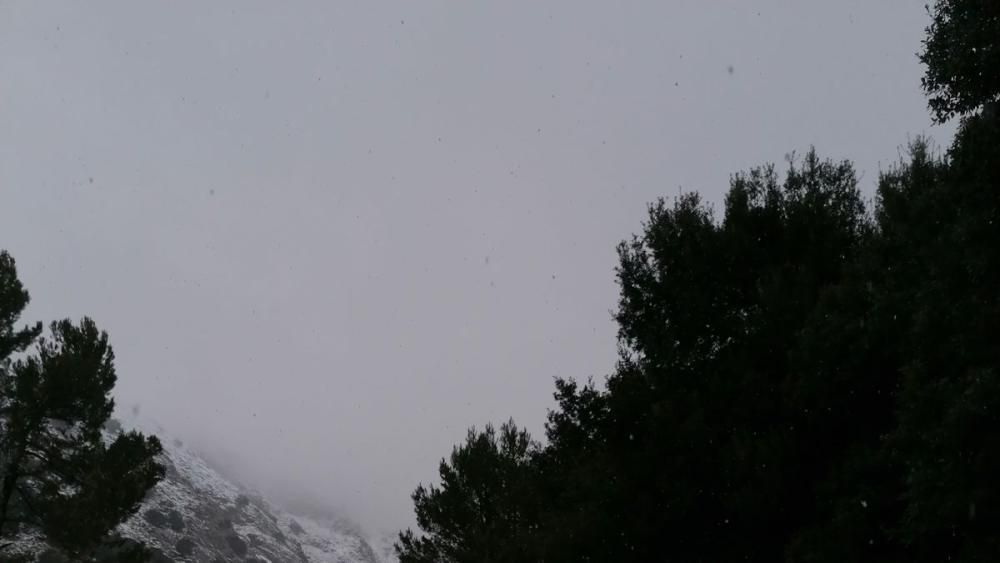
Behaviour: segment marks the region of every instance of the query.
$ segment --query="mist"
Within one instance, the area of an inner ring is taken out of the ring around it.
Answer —
[[[616,243],[640,229],[648,201],[696,190],[719,207],[731,173],[815,146],[822,156],[855,161],[866,193],[872,194],[879,172],[900,156],[893,150],[920,133],[945,141],[951,129],[931,126],[919,85],[921,69],[914,53],[928,19],[922,4],[909,2],[631,2],[466,3],[146,2],[5,2],[0,11],[0,248],[8,248],[33,299],[25,320],[91,316],[112,336],[119,377],[115,395],[123,412],[138,404],[141,414],[263,492],[291,502],[316,502],[377,531],[412,526],[411,490],[436,478],[437,464],[472,426],[513,418],[540,439],[555,377],[601,378],[615,367]]]

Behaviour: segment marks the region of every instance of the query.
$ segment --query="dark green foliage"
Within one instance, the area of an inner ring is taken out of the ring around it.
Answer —
[[[110,445],[89,446],[93,449],[87,455],[74,458],[70,463],[79,464],[73,482],[78,489],[72,494],[58,494],[62,481],[54,479],[44,484],[39,495],[32,501],[43,515],[41,521],[49,539],[68,549],[74,548],[81,549],[91,544],[134,513],[149,489],[159,481],[163,473],[155,458],[159,451],[159,443],[136,432],[120,434]],[[61,474],[73,476],[72,467],[66,467]]]
[[[995,0],[937,0],[931,13],[933,19],[924,42],[924,49],[920,57],[926,68],[923,86],[930,99],[929,104],[937,120],[944,121],[956,115],[967,115],[987,104],[1000,99],[1000,43],[1000,3]]]
[[[769,561],[781,558],[795,523],[814,508],[807,503],[812,469],[795,460],[795,449],[814,440],[800,424],[793,389],[804,375],[791,369],[788,353],[826,286],[837,283],[871,232],[849,164],[824,161],[810,151],[799,165],[792,166],[782,184],[771,166],[734,176],[721,223],[693,194],[669,206],[662,201],[652,206],[643,235],[619,246],[620,305],[617,315],[622,352],[619,370],[607,380],[607,392],[561,382],[556,397],[560,406],[550,415],[548,452],[555,475],[548,480],[556,497],[548,525],[557,538],[545,560],[574,560],[589,554],[603,560],[629,561],[672,560],[683,561],[739,559]]]
[[[500,427],[499,432],[488,424],[483,432],[470,430],[464,444],[455,448],[448,460],[441,460],[440,469],[441,486],[420,486],[413,495],[419,525],[427,534],[419,537],[409,530],[401,534],[396,549],[402,563],[433,562],[478,563],[515,562],[528,561],[528,542],[534,517],[530,483],[531,457],[535,447],[528,434],[510,421]]]
[[[924,84],[938,120],[963,115],[956,138],[947,154],[937,154],[924,139],[914,143],[907,158],[881,177],[874,209],[865,211],[850,164],[822,161],[811,151],[780,181],[771,165],[733,176],[721,221],[694,195],[652,205],[641,235],[619,245],[619,365],[603,385],[556,381],[556,407],[549,415],[546,445],[531,452],[517,480],[469,481],[482,487],[448,485],[448,503],[420,488],[414,498],[424,538],[403,534],[404,561],[707,561],[874,562],[1000,561],[1000,253],[1000,51],[999,2],[947,0],[936,3],[923,58],[928,68]],[[482,543],[477,521],[462,511],[479,497],[497,495],[515,481],[532,490],[513,497],[522,523]],[[523,549],[514,559],[488,559],[486,548],[506,541]]]
[[[0,538],[11,538],[18,530],[41,532],[50,543],[75,558],[90,558],[97,549],[118,541],[107,534],[135,511],[147,491],[163,476],[163,469],[154,459],[161,451],[159,441],[128,431],[106,441],[103,430],[115,405],[109,395],[115,383],[114,356],[106,335],[87,317],[77,324],[67,320],[51,323],[49,337],[40,337],[40,326],[18,330],[15,325],[29,298],[18,280],[12,258],[0,251],[0,353],[0,429],[0,478]],[[135,549],[117,550],[115,558],[131,560],[141,555]],[[24,352],[13,358],[10,354]]]
[[[22,351],[32,344],[42,331],[42,323],[37,323],[33,326],[17,328],[18,321],[23,310],[29,302],[29,295],[18,278],[14,260],[6,251],[0,250],[0,361],[6,362],[13,353]]]
[[[920,154],[909,167],[900,169],[883,188],[884,207],[882,217],[886,242],[897,254],[900,268],[884,282],[905,306],[905,333],[901,343],[901,392],[898,407],[899,425],[890,438],[904,470],[906,503],[901,538],[918,547],[925,560],[995,560],[1000,558],[1000,544],[994,532],[1000,524],[1000,487],[995,480],[1000,471],[1000,391],[1000,301],[997,289],[1000,267],[1000,115],[976,116],[966,121],[949,154],[949,162],[936,165]]]

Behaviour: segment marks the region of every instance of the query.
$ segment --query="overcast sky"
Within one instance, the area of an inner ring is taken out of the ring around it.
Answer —
[[[471,426],[513,417],[540,437],[555,378],[607,375],[615,362],[615,243],[640,229],[648,201],[695,189],[719,208],[731,173],[815,145],[822,156],[855,160],[866,193],[908,140],[925,133],[946,145],[952,129],[932,127],[919,86],[917,53],[927,18],[922,1],[746,1],[352,2],[195,1],[37,2],[0,2],[0,247],[10,250],[33,297],[28,320],[90,315],[109,331],[117,353],[119,405],[141,404],[142,412],[200,448],[217,448],[250,482],[267,490],[316,495],[370,526],[397,527],[412,523],[411,489],[436,477],[437,463]]]

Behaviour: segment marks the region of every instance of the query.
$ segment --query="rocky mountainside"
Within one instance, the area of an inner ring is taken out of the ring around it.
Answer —
[[[176,441],[164,442],[167,477],[154,488],[137,514],[120,528],[124,536],[144,542],[154,550],[156,563],[184,562],[356,563],[390,563],[393,558],[389,542],[383,541],[375,548],[356,526],[338,519],[292,514],[228,479],[199,456]]]
[[[179,441],[166,439],[161,428],[157,428],[164,445],[163,462],[167,469],[166,477],[149,494],[136,514],[118,529],[124,537],[143,542],[153,550],[153,563],[218,563],[225,562],[254,563],[396,563],[389,538],[372,541],[356,525],[336,517],[320,515],[314,510],[307,514],[292,513],[233,481]],[[22,536],[11,544],[4,554],[20,561],[36,560],[40,563],[68,563],[38,537]]]

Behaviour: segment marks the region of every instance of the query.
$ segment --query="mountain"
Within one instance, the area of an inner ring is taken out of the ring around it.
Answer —
[[[167,476],[150,494],[137,514],[120,528],[124,536],[142,541],[156,550],[155,561],[165,563],[173,561],[211,562],[224,561],[286,563],[387,563],[383,554],[378,554],[357,528],[342,520],[290,513],[260,496],[235,484],[209,465],[204,459],[177,441],[165,444]]]
[[[389,537],[373,542],[355,525],[342,519],[313,510],[305,514],[289,510],[240,485],[209,464],[203,457],[176,440],[167,440],[158,428],[164,443],[164,454],[161,460],[167,468],[166,477],[147,496],[137,513],[118,529],[124,537],[143,542],[154,550],[153,563],[218,563],[222,562],[257,563],[396,563]],[[64,559],[49,550],[38,539],[22,538],[16,552],[41,553],[39,563],[63,563]]]

